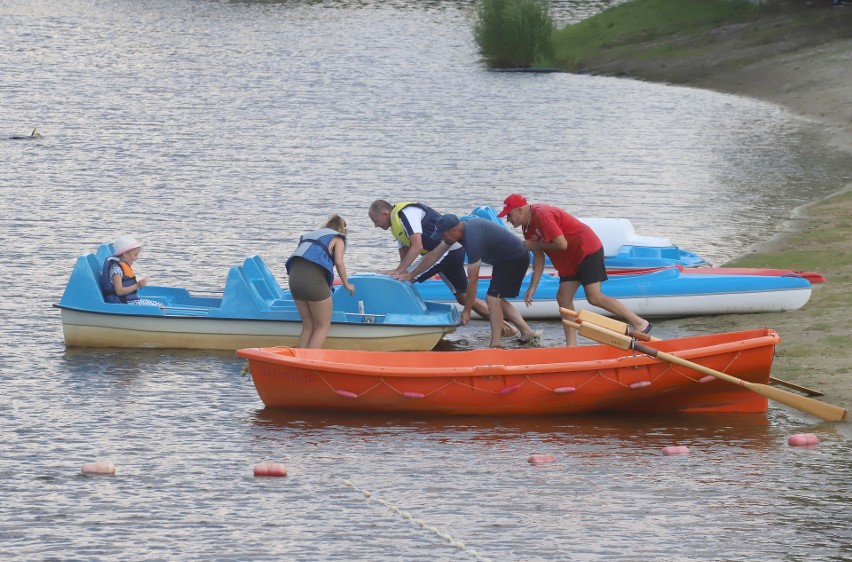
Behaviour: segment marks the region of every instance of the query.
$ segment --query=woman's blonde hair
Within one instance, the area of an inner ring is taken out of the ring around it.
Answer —
[[[346,223],[344,219],[338,214],[333,214],[325,224],[322,228],[329,228],[345,234],[346,232]]]

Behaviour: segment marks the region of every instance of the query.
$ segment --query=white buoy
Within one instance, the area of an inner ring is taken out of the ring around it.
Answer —
[[[556,462],[556,458],[554,455],[544,454],[532,454],[528,459],[529,464],[542,464]]]
[[[116,470],[115,466],[112,462],[104,461],[100,461],[96,462],[92,462],[84,463],[81,470],[82,474],[115,474]]]
[[[263,476],[282,477],[287,475],[287,469],[283,464],[277,463],[259,463],[254,466],[254,476]]]

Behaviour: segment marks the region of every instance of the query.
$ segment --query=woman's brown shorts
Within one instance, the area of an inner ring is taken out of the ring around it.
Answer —
[[[323,301],[331,296],[331,291],[327,279],[327,271],[322,266],[302,258],[298,257],[292,260],[289,276],[289,289],[295,301],[299,300],[313,302]]]

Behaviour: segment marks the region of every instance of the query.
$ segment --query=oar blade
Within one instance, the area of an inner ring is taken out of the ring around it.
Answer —
[[[774,377],[770,377],[770,382],[792,389],[797,390],[806,394],[809,396],[814,397],[824,396],[823,392],[805,387],[797,384]]]
[[[744,381],[746,387],[770,399],[798,410],[814,416],[826,421],[840,422],[848,420],[848,412],[846,409],[767,385]]]

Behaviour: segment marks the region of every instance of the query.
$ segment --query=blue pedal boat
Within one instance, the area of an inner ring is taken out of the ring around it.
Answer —
[[[60,309],[65,342],[68,347],[110,347],[208,349],[234,350],[245,347],[296,346],[301,328],[301,319],[289,291],[283,290],[259,256],[248,257],[242,265],[230,268],[222,296],[195,296],[185,288],[148,285],[139,291],[139,297],[159,302],[162,306],[106,303],[97,282],[105,258],[112,254],[112,244],[102,244],[95,253],[87,253],[78,258],[61,299],[55,306]],[[382,275],[356,274],[349,279],[356,288],[354,297],[342,289],[334,292],[332,324],[325,348],[382,351],[429,351],[446,335],[458,327],[459,315],[455,307],[448,304],[425,302],[411,285]]]

